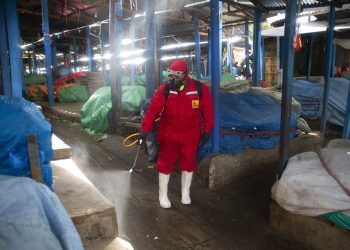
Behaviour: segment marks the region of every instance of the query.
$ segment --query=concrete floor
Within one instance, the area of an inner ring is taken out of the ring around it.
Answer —
[[[268,224],[268,218],[270,198],[270,188],[274,181],[274,173],[270,172],[244,179],[237,182],[218,191],[211,192],[206,187],[194,182],[191,191],[192,205],[187,206],[181,205],[180,182],[180,175],[176,171],[172,176],[169,187],[169,197],[172,202],[172,208],[167,210],[160,208],[158,201],[158,181],[156,169],[148,168],[146,155],[141,154],[136,168],[145,170],[131,174],[127,171],[132,165],[136,151],[136,147],[127,149],[122,146],[122,138],[115,136],[103,138],[89,136],[76,126],[71,126],[61,121],[53,120],[54,133],[73,148],[73,160],[102,194],[106,197],[116,206],[118,222],[119,237],[129,242],[136,249],[146,250],[151,249],[301,249],[303,248],[270,231]]]

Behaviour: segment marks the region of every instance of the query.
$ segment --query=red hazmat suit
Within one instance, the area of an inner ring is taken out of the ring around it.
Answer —
[[[203,133],[208,135],[213,127],[213,107],[211,95],[209,89],[206,85],[202,84],[202,93],[200,98],[197,90],[195,81],[187,76],[187,66],[185,62],[181,60],[175,60],[170,67],[171,71],[182,71],[185,75],[184,79],[187,84],[183,90],[170,90],[169,95],[165,96],[165,87],[167,83],[162,83],[154,95],[146,112],[145,118],[142,123],[142,132],[147,133],[154,128],[155,119],[157,119],[162,112],[159,123],[158,138],[160,146],[157,164],[158,171],[163,174],[168,174],[173,171],[175,164],[179,156],[179,166],[182,171],[193,172],[196,166],[195,161],[195,157],[200,139],[201,133],[201,126],[203,122]]]

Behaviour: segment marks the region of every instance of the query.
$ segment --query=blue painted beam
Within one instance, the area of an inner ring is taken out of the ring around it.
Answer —
[[[20,35],[18,19],[16,8],[16,1],[10,0],[5,0],[5,8],[8,37],[10,41],[8,44],[9,48],[9,52],[11,73],[11,78],[12,96],[22,97],[22,88],[24,85],[23,74],[23,70],[22,51],[20,41]]]
[[[47,82],[48,91],[49,103],[50,107],[54,107],[54,96],[53,81],[52,77],[51,58],[50,35],[49,26],[48,2],[48,0],[41,0],[42,14],[42,28],[44,36],[44,41],[45,59],[45,63]]]
[[[294,65],[294,49],[292,45],[294,35],[295,35],[296,20],[297,6],[297,0],[290,0],[287,4],[286,8],[285,31],[284,29],[285,45],[283,49],[285,53],[283,72],[282,96],[281,113],[280,136],[279,158],[278,173],[278,178],[280,178],[287,164],[288,160],[288,146],[290,131],[291,114],[292,92],[293,75]]]
[[[85,30],[86,34],[85,32],[86,38],[86,52],[88,59],[88,71],[91,72],[93,71],[92,54],[91,42],[90,37],[90,30],[89,25],[88,28],[87,26]]]
[[[136,19],[135,21],[135,16],[132,16],[131,23],[130,21],[130,26],[129,35],[131,40],[131,44],[130,48],[132,52],[133,51],[135,50],[135,36],[136,30],[135,25]],[[130,77],[131,85],[135,85],[136,67],[136,65],[135,64],[131,64],[130,67]]]
[[[26,51],[28,52],[28,59],[29,73],[32,74],[33,74],[32,60],[30,50]]]
[[[252,75],[253,77],[252,82],[253,86],[258,86],[259,84],[259,80],[261,80],[262,65],[261,64],[261,25],[262,15],[261,10],[255,8],[254,13],[254,24],[253,45],[253,70]]]
[[[230,45],[229,38],[226,43],[226,66],[230,68],[230,53],[231,55],[230,50]]]
[[[260,73],[259,79],[264,79],[265,77],[264,78],[265,72],[265,58],[264,54],[265,55],[264,41],[262,38],[261,42],[260,53],[260,69],[259,73]]]
[[[33,60],[33,66],[34,74],[38,74],[38,70],[36,56],[36,52],[35,43],[32,43]]]
[[[222,1],[216,0],[210,0],[210,33],[211,45],[210,43],[211,51],[211,92],[213,100],[214,112],[214,127],[212,133],[212,139],[211,143],[212,147],[212,152],[215,153],[219,152],[220,129],[219,124],[219,91],[221,79],[221,69],[222,47],[222,22],[221,18],[222,12]]]
[[[163,46],[162,33],[162,23],[158,23],[157,28],[157,36],[158,40],[157,43],[158,59],[159,77],[159,83],[163,82],[164,79],[163,74],[164,67],[163,62],[161,59],[162,57],[162,52],[161,47]]]
[[[208,56],[207,60],[208,58],[207,65],[207,75],[206,77],[210,79],[211,75],[212,61],[212,55],[211,50],[212,52],[212,45],[211,47],[212,42],[210,41],[212,41],[211,36],[211,30],[208,30]]]
[[[336,59],[336,45],[337,44],[333,43],[332,48],[332,60],[331,71],[330,75],[331,73],[331,77],[334,77],[335,73]]]
[[[312,64],[312,58],[313,42],[313,38],[314,38],[313,34],[310,34],[309,37],[308,41],[307,62],[307,79],[309,82],[311,72]]]
[[[52,37],[51,51],[52,55],[52,66],[55,67],[57,66],[57,56],[56,41],[56,37],[54,34]]]
[[[5,17],[4,2],[0,0],[0,34],[2,34],[2,36],[0,40],[0,56],[1,62],[2,82],[3,94],[7,96],[11,96],[11,92],[12,92],[11,88],[11,84],[10,67],[8,54],[7,35],[7,33],[5,23]]]
[[[197,80],[200,80],[201,76],[200,61],[201,54],[200,47],[200,37],[198,20],[198,16],[195,12],[195,14],[193,14],[194,24],[195,45],[195,50],[196,66],[196,70]]]
[[[347,100],[346,113],[345,111],[344,125],[342,133],[342,138],[345,139],[349,139],[350,131],[350,88],[349,86]]]
[[[249,79],[250,77],[250,73],[249,56],[249,21],[247,18],[245,21],[245,36],[246,34],[245,43],[245,56],[246,72],[246,79]]]
[[[325,59],[324,86],[323,103],[322,107],[321,126],[321,133],[325,133],[326,129],[326,116],[328,100],[329,92],[329,83],[331,67],[331,56],[333,39],[334,31],[335,8],[334,6],[330,6],[329,19],[329,23],[327,33],[327,39],[325,55]]]
[[[77,45],[76,38],[73,38],[72,48],[73,50],[73,63],[74,71],[76,74],[77,70]]]
[[[155,90],[154,63],[154,42],[155,44],[154,37],[154,21],[155,1],[153,0],[146,0],[145,4],[146,20],[146,59],[147,57],[146,66],[146,84],[147,82],[146,91],[146,98],[152,98],[153,95]]]

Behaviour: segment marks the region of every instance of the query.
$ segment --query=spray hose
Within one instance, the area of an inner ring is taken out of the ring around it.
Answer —
[[[133,146],[139,142],[139,139],[138,138],[135,140],[129,143],[128,142],[131,138],[136,137],[141,133],[135,133],[133,134],[132,134],[128,136],[123,140],[123,144],[125,147],[129,147]]]

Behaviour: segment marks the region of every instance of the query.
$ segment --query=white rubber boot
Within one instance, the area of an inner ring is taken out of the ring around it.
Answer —
[[[188,205],[191,204],[190,192],[190,188],[192,180],[193,172],[182,171],[181,180],[181,184],[182,198],[181,200],[182,204]]]
[[[159,173],[159,198],[160,206],[163,208],[170,208],[171,206],[171,204],[169,200],[167,195],[168,189],[168,184],[170,176],[170,174],[166,175],[166,174]]]

